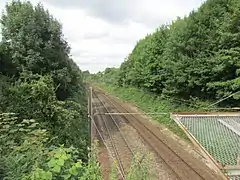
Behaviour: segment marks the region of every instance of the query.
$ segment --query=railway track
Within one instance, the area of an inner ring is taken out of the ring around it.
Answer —
[[[123,134],[118,124],[115,119],[112,115],[99,115],[98,118],[98,122],[100,119],[102,126],[101,124],[102,129],[99,132],[103,138],[104,141],[108,143],[104,144],[108,147],[112,157],[117,161],[117,164],[119,173],[118,178],[121,179],[126,179],[126,176],[127,168],[130,167],[131,163],[134,153]],[[101,113],[106,112],[104,113],[109,113],[109,109],[108,108],[101,98],[94,91],[93,93],[93,97],[97,99],[99,103],[95,103],[94,110],[95,112],[100,114]],[[98,106],[102,107],[100,113],[98,108]]]
[[[127,114],[127,113],[131,113],[128,110],[115,100],[111,98],[110,98],[103,93],[97,92],[101,94],[101,99],[105,101],[106,103],[110,104],[114,107],[116,111],[123,113],[123,112],[126,113],[126,114],[122,115],[118,115],[124,118],[130,125],[136,129],[139,134],[150,147],[155,151],[159,158],[161,158],[176,176],[179,180],[212,180],[216,179],[210,172],[203,173],[204,171],[205,170],[201,169],[201,166],[196,168],[194,163],[192,161],[188,161],[188,162],[170,147],[169,146],[167,142],[160,137],[156,135],[156,133],[141,121],[137,118],[131,114]]]

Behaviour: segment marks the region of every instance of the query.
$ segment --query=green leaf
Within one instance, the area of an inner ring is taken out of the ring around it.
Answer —
[[[79,161],[74,165],[78,168],[82,167],[82,163],[83,162]]]
[[[58,165],[55,165],[52,169],[53,172],[60,173],[61,169],[62,168]]]
[[[8,132],[11,133],[15,133],[19,130],[15,129],[12,129]]]
[[[48,171],[45,173],[45,176],[46,180],[52,180],[53,176],[52,178],[52,173]]]
[[[54,157],[59,158],[61,158],[62,155],[63,157],[62,152],[57,152],[54,156]]]
[[[61,166],[65,165],[64,164],[64,159],[60,158],[59,160],[58,158],[57,164]]]
[[[58,157],[65,160],[69,159],[68,158],[68,157],[66,153],[65,152]]]
[[[71,176],[71,174],[66,174],[68,175],[62,175],[61,177],[65,178],[64,179],[64,180],[68,180]]]
[[[57,161],[55,159],[51,159],[48,163],[48,167],[52,168],[53,167],[57,164]]]
[[[72,175],[77,176],[78,172],[78,169],[76,167],[72,167],[72,169],[71,167],[69,171]]]

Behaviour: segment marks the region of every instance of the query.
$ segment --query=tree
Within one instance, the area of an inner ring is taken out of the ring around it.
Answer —
[[[213,91],[215,91],[218,97],[228,96],[234,92],[240,91],[240,63],[239,59],[240,55],[240,35],[239,31],[240,27],[239,21],[240,15],[240,3],[234,0],[230,2],[229,11],[226,15],[224,21],[218,31],[220,35],[218,48],[216,52],[214,57],[215,63],[215,68],[213,69],[214,77],[215,77],[214,81],[208,83],[208,87]],[[240,100],[240,95],[238,94],[234,96],[233,95],[233,99]]]
[[[1,136],[0,144],[5,144],[5,147],[1,146],[0,151],[0,176],[9,179],[23,179],[24,176],[28,177],[31,172],[35,173],[35,168],[47,167],[48,157],[50,151],[61,150],[58,144],[64,144],[67,149],[72,146],[76,148],[73,152],[75,157],[70,159],[74,165],[76,158],[81,159],[84,163],[88,162],[89,131],[87,117],[87,103],[86,94],[82,79],[82,73],[74,61],[69,56],[70,47],[63,37],[60,23],[49,14],[40,3],[35,8],[30,2],[14,1],[6,5],[6,9],[2,16],[1,22],[2,26],[2,40],[0,43],[0,124]],[[37,134],[33,139],[33,133],[30,129],[37,126],[38,130],[42,129],[46,136],[42,142],[41,134]],[[7,115],[15,115],[18,117],[4,117]],[[49,176],[48,169],[46,170]]]
[[[240,18],[239,12],[240,6],[240,2],[236,0],[208,0],[197,10],[192,12],[187,16],[183,18],[178,18],[168,26],[162,26],[153,33],[138,41],[132,52],[128,56],[119,68],[117,82],[120,86],[129,85],[148,90],[159,94],[175,96],[186,99],[198,98],[203,99],[214,100],[228,95],[235,92],[239,91],[239,76],[240,72],[239,67],[239,53],[240,40],[238,19]],[[231,100],[238,100],[239,96],[235,95]],[[104,77],[102,79],[109,79]]]
[[[70,94],[69,90],[72,82],[71,77],[71,72],[73,65],[69,57],[70,47],[63,37],[61,24],[50,15],[48,11],[45,10],[41,4],[39,4],[35,7],[29,2],[14,1],[7,5],[6,6],[6,11],[2,17],[2,28],[3,44],[9,52],[13,64],[17,67],[18,73],[25,71],[30,71],[36,74],[44,75],[48,74],[52,76],[54,80],[54,86],[55,86],[58,99],[63,100],[67,98]]]

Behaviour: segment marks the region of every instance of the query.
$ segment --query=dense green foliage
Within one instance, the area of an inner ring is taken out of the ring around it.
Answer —
[[[229,95],[240,90],[240,26],[239,22],[240,14],[240,2],[236,0],[208,0],[196,11],[191,12],[188,17],[179,18],[170,25],[160,27],[153,33],[138,41],[133,50],[119,68],[107,68],[104,72],[89,76],[88,70],[82,73],[74,62],[69,56],[70,48],[62,34],[61,24],[40,4],[35,7],[29,2],[14,1],[8,4],[1,18],[2,38],[0,45],[0,179],[20,180],[37,179],[101,179],[99,168],[94,153],[88,156],[89,136],[88,130],[86,93],[82,80],[93,79],[98,82],[103,81],[108,84],[113,84],[117,86],[133,86],[155,94],[156,96],[142,92],[138,94],[136,89],[117,89],[124,91],[130,91],[127,95],[136,94],[136,101],[147,111],[170,111],[178,109],[171,102],[167,107],[168,101],[158,100],[159,96],[181,98],[180,103],[185,99],[215,100]],[[224,102],[232,106],[240,104],[240,92]],[[174,129],[173,123],[167,117],[158,119]],[[129,174],[130,180],[141,173],[134,170]],[[165,105],[159,107],[159,101]]]
[[[27,180],[38,180],[43,179],[47,180],[56,179],[101,179],[99,168],[94,155],[88,156],[89,138],[87,112],[87,105],[86,92],[83,83],[82,74],[78,67],[69,56],[70,48],[62,35],[61,24],[55,19],[40,4],[35,7],[30,2],[13,1],[7,5],[1,19],[2,35],[2,40],[0,43],[0,179],[18,180],[22,179]]]
[[[0,180],[59,180],[63,179],[94,180],[101,180],[102,178],[99,165],[97,161],[97,150],[94,145],[91,152],[88,151],[89,143],[89,122],[87,116],[87,96],[83,81],[89,78],[90,74],[88,71],[81,72],[79,68],[69,56],[70,48],[68,44],[64,39],[60,23],[55,19],[39,3],[35,8],[30,2],[13,1],[7,5],[1,19],[2,31],[2,40],[0,43]],[[138,161],[134,161],[126,179],[133,180],[141,178],[148,179],[149,168],[145,167],[140,169]],[[116,170],[111,175],[115,177],[119,174]]]
[[[159,94],[186,99],[216,100],[227,96],[235,92],[240,91],[240,44],[239,33],[240,1],[236,0],[207,0],[198,10],[190,12],[189,17],[179,18],[167,26],[164,25],[160,27],[153,33],[138,41],[135,47],[123,63],[119,69],[106,69],[104,73],[95,74],[92,78],[98,78],[106,82],[113,83],[120,86],[132,86],[150,91]],[[240,101],[240,92],[227,100],[221,105],[239,105]]]

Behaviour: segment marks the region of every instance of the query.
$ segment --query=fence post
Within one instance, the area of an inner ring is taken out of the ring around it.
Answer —
[[[92,87],[89,87],[89,91],[88,96],[89,94],[88,99],[88,111],[89,125],[90,139],[90,148],[92,144],[92,120],[93,118],[92,113],[93,115],[92,110]]]

